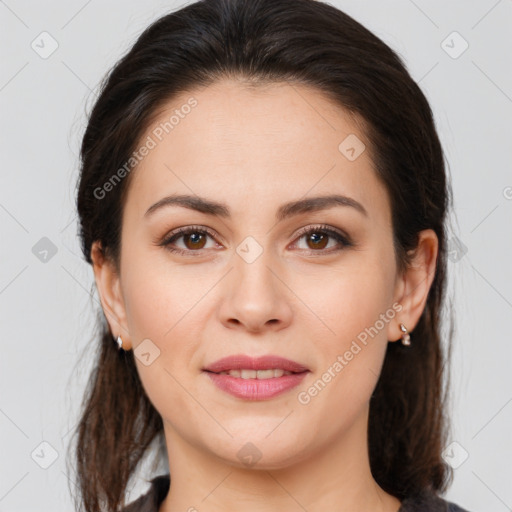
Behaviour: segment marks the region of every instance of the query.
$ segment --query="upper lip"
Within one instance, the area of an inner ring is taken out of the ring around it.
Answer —
[[[244,354],[239,354],[222,358],[204,368],[204,370],[216,373],[237,369],[265,370],[266,369],[281,369],[296,373],[309,371],[308,368],[296,362],[276,355],[266,355],[255,358]]]

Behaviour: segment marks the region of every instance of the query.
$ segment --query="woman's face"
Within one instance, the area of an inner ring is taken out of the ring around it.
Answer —
[[[146,393],[162,417],[168,441],[185,443],[231,464],[256,463],[259,467],[278,468],[302,460],[357,428],[366,428],[368,402],[378,380],[388,341],[400,339],[398,324],[412,319],[399,312],[405,288],[396,268],[392,237],[391,210],[386,190],[375,174],[367,139],[354,119],[315,90],[299,85],[275,84],[252,92],[239,83],[227,80],[177,96],[162,109],[140,141],[142,159],[134,171],[124,207],[117,316],[124,330],[112,322],[112,331],[123,336],[124,346],[135,350],[137,368]],[[217,375],[218,386],[205,368],[219,359],[234,355],[279,356],[298,363],[309,370],[298,377],[273,377],[272,382]],[[177,203],[151,207],[170,195],[217,205],[197,209]],[[190,233],[176,236],[167,246],[163,244],[178,228],[193,227]],[[230,382],[241,393],[254,393],[246,397],[225,391]],[[278,384],[292,381],[292,387],[277,393]],[[316,199],[334,196],[346,197],[335,202]]]

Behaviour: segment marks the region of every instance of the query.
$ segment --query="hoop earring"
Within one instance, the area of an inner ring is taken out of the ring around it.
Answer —
[[[118,336],[117,339],[118,349],[119,351],[122,347],[122,340],[121,336]]]
[[[400,324],[400,328],[402,332],[403,333],[401,338],[402,340],[402,345],[406,346],[410,346],[411,344],[410,336],[405,326],[401,323]]]

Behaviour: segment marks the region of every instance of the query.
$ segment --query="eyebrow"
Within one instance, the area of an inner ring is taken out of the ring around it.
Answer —
[[[333,194],[335,195],[320,196],[297,200],[286,203],[280,206],[276,213],[276,221],[281,221],[287,218],[307,212],[314,212],[338,206],[351,207],[368,218],[368,213],[362,204],[352,198],[346,196]],[[205,214],[229,219],[231,216],[229,208],[226,204],[221,203],[194,195],[179,195],[175,194],[163,198],[158,201],[148,208],[144,215],[146,218],[158,210],[165,207],[176,206],[182,207],[197,211]]]

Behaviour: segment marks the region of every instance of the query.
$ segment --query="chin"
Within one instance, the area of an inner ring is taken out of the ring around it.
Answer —
[[[236,467],[257,470],[272,470],[283,469],[301,461],[307,457],[304,445],[306,441],[302,435],[300,443],[287,433],[283,432],[281,436],[275,431],[268,435],[276,425],[275,421],[272,428],[261,430],[253,434],[246,432],[241,436],[236,435],[223,443],[216,443],[209,448],[216,456],[222,459],[225,463]]]

